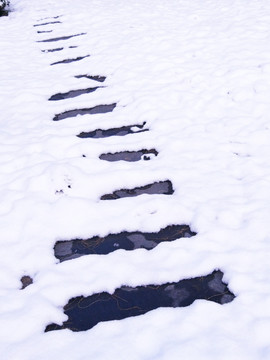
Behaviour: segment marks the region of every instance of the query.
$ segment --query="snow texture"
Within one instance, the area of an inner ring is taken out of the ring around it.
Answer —
[[[142,360],[253,360],[270,359],[270,261],[270,127],[269,123],[270,103],[270,3],[265,0],[136,0],[132,1],[68,0],[12,0],[9,16],[0,17],[0,127],[1,256],[0,267],[0,346],[1,360],[95,359]],[[224,273],[223,280],[236,297],[232,302],[222,305],[200,299],[186,308],[160,308],[138,317],[100,323],[90,330],[76,333],[66,330],[43,332],[49,323],[61,324],[67,320],[62,308],[72,297],[87,296],[101,292],[112,293],[122,286],[136,287],[151,284],[163,284],[206,275],[218,269]],[[53,251],[56,241],[138,231],[155,232],[172,224],[187,224],[198,235],[160,244],[153,249],[118,250],[106,255],[88,255],[60,263]],[[110,201],[99,200],[102,196],[120,189],[138,188],[170,179],[174,190],[173,195],[147,194]],[[100,154],[154,148],[159,153],[149,161],[101,161]],[[133,132],[121,137],[79,138],[77,134],[133,126]],[[83,114],[53,122],[55,115],[114,103],[114,110],[106,113]],[[96,76],[103,76],[102,86],[94,91],[58,101],[48,101],[53,95],[100,86]],[[24,276],[34,282],[22,290],[22,280]],[[149,131],[140,132],[136,125],[144,124]]]

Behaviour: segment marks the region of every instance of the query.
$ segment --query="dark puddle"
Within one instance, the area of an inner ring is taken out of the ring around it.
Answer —
[[[39,24],[32,25],[35,27],[43,26],[51,24],[59,24],[62,22],[58,21],[50,21],[52,22],[48,22]]]
[[[71,110],[55,115],[55,118],[54,116],[53,121],[57,121],[62,120],[68,118],[75,117],[79,115],[94,114],[98,114],[112,112],[116,106],[116,103],[112,104],[102,105],[99,105],[91,108],[81,109],[77,109]]]
[[[24,276],[21,278],[22,288],[21,286],[22,291],[24,289],[33,283],[33,279],[29,276]]]
[[[91,87],[91,88],[75,90],[72,90],[68,92],[64,93],[59,93],[54,95],[49,98],[49,101],[55,101],[72,98],[85,94],[93,92],[99,88],[102,88],[100,87]]]
[[[98,157],[102,160],[111,161],[109,162],[119,161],[124,160],[122,161],[134,162],[142,160],[149,160],[151,159],[151,155],[157,156],[158,152],[154,149],[149,149],[151,150],[142,149],[144,150],[136,151],[125,151],[114,153],[108,153],[102,154]]]
[[[50,33],[54,30],[50,30],[46,31],[37,31],[38,34],[45,33]]]
[[[114,136],[124,136],[128,134],[140,133],[141,132],[149,131],[149,129],[144,129],[146,122],[145,122],[141,125],[136,125],[124,126],[120,128],[113,128],[105,130],[99,129],[89,132],[83,132],[78,135],[76,135],[80,138],[104,138]],[[136,128],[138,129],[133,129]]]
[[[85,55],[87,56],[82,56],[75,58],[71,59],[67,59],[52,63],[51,65],[64,64],[66,64],[74,62],[79,61],[90,56],[91,55]]]
[[[84,239],[77,239],[65,241],[57,241],[54,248],[54,254],[56,258],[60,260],[60,262],[80,257],[85,255],[98,254],[106,255],[119,249],[123,249],[129,251],[141,248],[149,250],[154,249],[159,243],[174,241],[180,238],[189,238],[196,235],[196,233],[192,231],[188,225],[171,225],[158,231],[160,232],[150,233],[137,231],[133,232],[129,232],[125,231],[117,234],[110,234],[104,237],[95,236],[91,238],[83,240]]]
[[[40,50],[45,53],[52,52],[62,51],[64,48],[62,47],[63,48],[59,48],[44,50]]]
[[[87,33],[81,33],[79,34],[78,34],[67,36],[60,37],[54,38],[44,40],[36,41],[39,42],[54,42],[62,40],[67,40],[73,37],[84,35]]]
[[[77,78],[85,78],[100,82],[104,82],[106,78],[105,76],[101,76],[97,75],[93,76],[89,75],[78,75],[74,77]]]
[[[165,181],[157,182],[140,187],[137,187],[133,189],[125,189],[117,190],[110,194],[105,194],[99,199],[104,200],[113,200],[121,198],[138,196],[144,194],[152,194],[150,195],[157,194],[170,195],[174,193],[174,192],[171,181],[167,180]]]
[[[68,320],[63,323],[63,325],[51,324],[46,327],[45,332],[56,330],[67,329],[74,331],[84,331],[90,329],[100,322],[115,320],[119,320],[131,317],[142,315],[152,310],[163,307],[168,307],[173,308],[190,306],[196,300],[201,299],[211,301],[220,304],[225,304],[234,300],[235,296],[229,289],[227,284],[222,281],[223,274],[219,269],[208,275],[189,279],[185,279],[178,282],[168,283],[160,285],[153,285],[132,287],[124,286],[115,290],[113,294],[105,292],[95,294],[87,297],[81,296],[70,299],[68,303],[64,306],[64,313],[68,316]]]

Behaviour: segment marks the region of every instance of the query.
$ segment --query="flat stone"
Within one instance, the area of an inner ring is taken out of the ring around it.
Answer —
[[[110,234],[104,237],[97,236],[87,239],[78,239],[57,241],[54,248],[54,256],[62,262],[87,255],[92,255],[96,254],[105,255],[120,249],[130,251],[141,248],[148,250],[151,250],[161,243],[174,241],[181,238],[189,238],[194,236],[197,234],[192,231],[188,225],[171,225],[156,232],[152,232],[150,233],[137,231],[131,232],[126,231],[115,234]]]
[[[171,181],[168,180],[164,181],[157,182],[140,187],[136,187],[132,189],[125,189],[117,190],[110,194],[106,194],[100,197],[101,200],[115,200],[121,198],[138,196],[144,194],[150,194],[152,195],[157,194],[170,195],[174,192]]]
[[[79,115],[83,115],[90,114],[90,115],[94,114],[98,114],[112,112],[116,106],[116,103],[112,104],[100,105],[98,105],[94,107],[90,108],[79,109],[69,110],[59,114],[55,115],[55,118],[54,116],[53,121],[57,121],[62,120],[68,118],[75,117]]]
[[[222,281],[223,273],[219,270],[207,275],[194,278],[181,280],[177,282],[162,284],[155,284],[144,286],[131,287],[123,286],[115,290],[113,294],[103,292],[91,295],[86,297],[80,296],[70,299],[68,303],[64,306],[64,313],[68,316],[68,320],[61,325],[55,324],[51,324],[46,327],[45,332],[56,330],[67,329],[74,331],[84,331],[92,328],[100,322],[118,320],[141,315],[158,308],[172,308],[185,307],[190,305],[196,300],[200,299],[214,302],[222,305],[230,302],[234,300],[235,296],[229,289],[227,284]],[[214,282],[217,286],[213,287]]]

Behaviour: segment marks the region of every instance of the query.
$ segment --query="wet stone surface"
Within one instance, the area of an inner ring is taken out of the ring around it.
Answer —
[[[75,58],[62,60],[57,62],[52,63],[51,66],[53,65],[62,64],[68,64],[74,62],[79,61],[86,58],[90,56],[91,55],[85,55],[87,56],[82,56]]]
[[[110,194],[106,194],[101,197],[101,200],[113,200],[121,198],[138,196],[144,194],[150,194],[152,195],[157,194],[170,195],[174,192],[171,181],[167,180],[165,181],[157,182],[140,187],[137,187],[133,189],[125,189],[117,190]]]
[[[55,42],[63,40],[67,40],[74,37],[79,36],[85,35],[87,33],[82,33],[78,34],[67,36],[60,37],[48,39],[36,41],[39,42]]]
[[[56,116],[52,119],[55,121],[63,120],[64,119],[78,116],[79,115],[83,115],[90,114],[90,115],[94,114],[98,114],[112,112],[116,106],[116,103],[112,104],[100,105],[90,108],[82,109],[77,109],[71,110],[55,115]]]
[[[58,21],[52,21],[48,22],[39,24],[32,25],[35,27],[43,26],[51,24],[59,24],[62,22]]]
[[[78,135],[77,136],[81,138],[104,138],[114,136],[124,136],[128,134],[133,134],[142,132],[149,131],[149,129],[143,129],[146,124],[145,122],[141,125],[135,125],[125,126],[118,128],[113,128],[105,130],[99,129],[89,132],[83,132]]]
[[[133,232],[129,232],[125,231],[117,234],[110,234],[104,237],[95,236],[88,239],[78,239],[56,242],[54,249],[54,254],[56,258],[60,260],[60,262],[80,257],[86,255],[100,254],[105,255],[120,249],[122,249],[130,251],[141,248],[149,250],[154,249],[159,243],[174,241],[181,238],[189,238],[194,236],[197,234],[192,231],[188,225],[171,225],[158,231],[160,232],[150,233],[137,231]]]
[[[45,332],[63,329],[69,329],[73,331],[84,331],[90,329],[100,322],[115,320],[119,320],[131,317],[142,315],[152,310],[162,307],[168,307],[172,308],[183,307],[191,305],[195,300],[200,299],[211,301],[221,304],[230,303],[236,296],[229,290],[227,285],[222,281],[223,273],[218,270],[208,275],[184,280],[177,282],[158,285],[139,286],[134,288],[123,286],[115,290],[113,294],[105,292],[95,294],[87,297],[81,296],[73,298],[64,306],[64,313],[68,316],[68,320],[61,325],[51,324],[46,327]]]
[[[104,82],[106,78],[105,76],[93,75],[76,75],[75,78],[85,78],[93,80],[99,82]]]
[[[55,101],[67,99],[72,98],[85,94],[93,92],[99,88],[103,88],[98,86],[99,87],[93,87],[85,89],[72,90],[68,92],[64,93],[59,93],[54,95],[49,98],[49,101]]]
[[[114,153],[105,153],[100,155],[99,158],[102,160],[111,161],[109,162],[119,161],[123,161],[134,162],[142,160],[151,160],[152,157],[158,155],[158,152],[154,149],[149,149],[151,150],[142,149],[144,150],[136,151],[125,151]]]
[[[33,283],[33,279],[29,276],[24,276],[21,278],[22,288],[21,286],[22,291],[24,289]]]
[[[61,51],[65,48],[62,47],[60,48],[50,49],[46,50],[42,50],[42,52],[46,53],[53,52]]]

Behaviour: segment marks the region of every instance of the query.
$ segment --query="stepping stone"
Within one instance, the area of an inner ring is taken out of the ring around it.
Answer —
[[[40,50],[45,53],[54,52],[61,51],[65,48],[61,47],[63,48],[59,48],[44,50]]]
[[[50,17],[43,18],[37,21],[42,21],[50,19],[57,19],[61,17],[62,17],[62,15],[58,15],[60,16]]]
[[[170,195],[174,192],[171,181],[167,180],[165,181],[157,182],[140,187],[137,187],[133,189],[125,189],[117,190],[110,194],[106,194],[100,197],[101,200],[113,200],[121,198],[138,196],[144,194],[152,194],[150,195],[157,194]]]
[[[73,37],[84,35],[87,33],[81,33],[79,34],[78,34],[67,36],[60,37],[54,38],[44,40],[40,40],[36,42],[54,42],[62,40],[67,40]]]
[[[92,328],[100,322],[125,319],[126,318],[142,315],[152,310],[162,307],[172,308],[185,307],[190,305],[196,300],[201,299],[211,301],[222,305],[230,302],[234,300],[235,296],[229,289],[227,284],[222,281],[223,273],[219,270],[208,275],[159,285],[154,284],[146,286],[141,286],[133,287],[123,286],[115,290],[113,294],[105,292],[99,293],[86,297],[80,296],[70,299],[63,309],[68,318],[62,325],[51,324],[46,327],[45,332],[56,330],[67,329],[74,331],[84,331]]]
[[[99,129],[89,132],[83,132],[78,135],[76,135],[80,138],[104,138],[114,136],[124,136],[128,134],[132,134],[139,133],[147,131],[149,131],[149,129],[143,129],[144,125],[145,126],[146,122],[145,122],[141,125],[135,125],[125,126],[118,128],[113,128],[105,130]]]
[[[62,241],[57,241],[54,248],[54,255],[61,262],[92,254],[100,254],[105,255],[120,249],[130,251],[141,248],[149,250],[153,249],[159,244],[163,242],[170,242],[182,238],[189,238],[194,236],[197,234],[192,231],[188,225],[171,225],[158,231],[160,232],[150,233],[137,231],[133,232],[129,232],[125,231],[117,234],[110,234],[104,237],[95,236],[88,239],[78,239]]]
[[[90,108],[83,109],[79,109],[69,110],[59,114],[55,115],[55,118],[54,116],[53,121],[57,121],[62,120],[68,118],[75,117],[79,115],[94,114],[98,114],[112,112],[116,106],[117,105],[115,102],[114,104],[98,105],[94,107]]]
[[[99,158],[102,160],[111,161],[109,162],[119,161],[123,161],[134,162],[142,160],[149,160],[151,159],[151,155],[157,156],[158,152],[154,149],[149,150],[143,149],[144,150],[136,151],[125,151],[114,153],[105,153],[100,155]]]
[[[102,85],[101,87],[97,86],[99,87],[93,87],[85,89],[72,90],[68,92],[64,93],[59,93],[54,95],[49,98],[49,101],[55,101],[72,98],[85,94],[93,92],[99,88],[102,88]]]
[[[85,55],[87,56],[82,56],[75,58],[71,59],[67,59],[52,63],[53,64],[49,64],[52,66],[53,65],[62,64],[66,64],[74,62],[79,61],[90,56],[91,55]]]
[[[57,21],[50,21],[52,22],[41,23],[43,24],[38,24],[32,25],[35,27],[43,26],[51,24],[59,24],[63,22]]]
[[[105,76],[101,76],[97,75],[93,76],[89,75],[78,75],[74,77],[77,78],[86,78],[96,81],[100,82],[104,82],[106,78]]]

